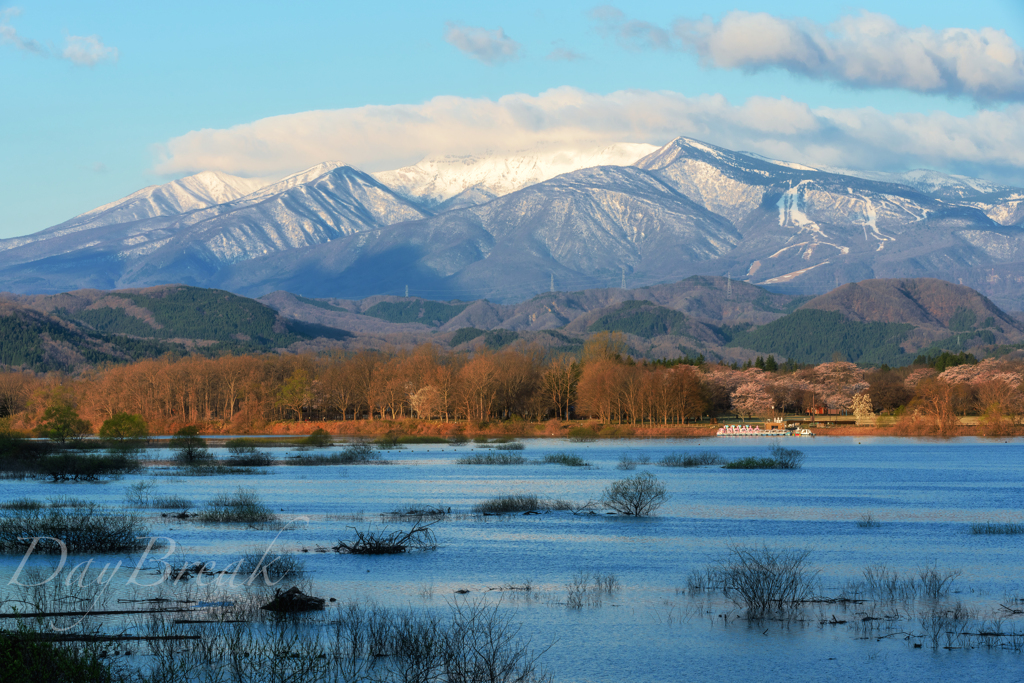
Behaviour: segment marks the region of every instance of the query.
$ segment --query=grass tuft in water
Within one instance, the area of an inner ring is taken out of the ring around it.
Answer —
[[[545,464],[555,464],[572,467],[590,467],[591,465],[580,456],[576,454],[568,452],[558,452],[554,453],[549,453],[544,456],[541,462]]]
[[[221,494],[208,503],[197,515],[198,519],[203,522],[232,523],[245,523],[252,524],[272,521],[277,518],[274,514],[260,499],[254,489],[240,487],[232,494]]]
[[[679,467],[688,468],[704,466],[719,465],[723,464],[723,459],[718,453],[706,451],[702,452],[677,454],[673,453],[662,458],[657,464],[664,467]]]
[[[466,465],[524,465],[529,461],[524,456],[512,453],[475,453],[457,459],[455,464]]]

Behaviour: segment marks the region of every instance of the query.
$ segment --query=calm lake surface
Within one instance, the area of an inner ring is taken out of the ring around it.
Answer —
[[[668,454],[712,450],[727,459],[764,455],[774,440],[713,438],[699,441],[628,440],[573,444],[558,440],[528,440],[520,454],[534,461],[553,451],[578,453],[595,467],[588,469],[555,465],[485,466],[455,465],[456,457],[489,451],[474,446],[416,445],[382,454],[393,464],[315,467],[274,466],[266,474],[193,477],[158,468],[112,482],[63,484],[29,481],[0,481],[0,499],[73,495],[107,505],[123,505],[127,487],[144,480],[156,482],[149,496],[184,496],[198,508],[217,495],[250,486],[283,520],[298,519],[294,528],[282,532],[173,520],[146,508],[154,534],[172,539],[187,559],[229,564],[246,551],[267,546],[301,555],[316,595],[427,609],[443,608],[457,590],[470,590],[466,597],[504,602],[537,646],[552,645],[541,661],[561,681],[785,680],[1020,680],[1024,675],[1024,655],[1005,648],[917,649],[923,625],[912,614],[935,605],[923,600],[899,607],[907,615],[895,634],[882,639],[867,636],[858,626],[871,605],[818,605],[808,607],[800,621],[747,623],[740,608],[721,595],[687,595],[686,576],[720,559],[734,544],[811,549],[810,563],[820,570],[821,595],[835,596],[870,565],[884,564],[903,573],[927,566],[963,571],[943,604],[959,601],[986,617],[1024,594],[1024,535],[971,535],[971,522],[1024,522],[1024,440],[836,438],[786,439],[782,444],[805,452],[804,468],[792,471],[658,467],[655,463]],[[405,506],[440,505],[468,514],[474,504],[503,493],[532,493],[547,499],[596,500],[609,482],[650,470],[666,484],[671,496],[655,517],[575,516],[568,512],[491,517],[457,513],[433,526],[440,547],[433,552],[371,557],[315,552],[351,535],[350,527],[382,526],[379,515]],[[615,575],[621,587],[596,606],[566,609],[566,585],[580,570]],[[0,557],[0,580],[5,586],[22,558]],[[615,469],[622,455],[651,459],[631,473]],[[531,582],[530,596],[487,589]],[[1024,631],[1024,615],[1004,617],[1002,629]],[[867,512],[881,524],[871,529],[856,525]],[[821,625],[834,615],[847,625]],[[148,457],[169,457],[169,453],[150,451]],[[275,459],[289,452],[275,447]]]

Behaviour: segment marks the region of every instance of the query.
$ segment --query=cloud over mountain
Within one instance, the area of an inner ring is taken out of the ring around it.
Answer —
[[[939,111],[928,113],[885,113],[872,108],[849,109],[817,108],[786,98],[752,97],[737,106],[719,94],[691,97],[668,91],[629,90],[597,95],[573,87],[559,87],[537,95],[511,94],[495,100],[444,96],[423,103],[312,111],[271,117],[225,129],[207,129],[190,132],[162,144],[155,170],[165,175],[213,169],[237,175],[256,176],[288,172],[332,158],[372,172],[415,163],[427,155],[517,151],[545,147],[568,149],[622,141],[662,144],[680,134],[780,159],[799,159],[810,164],[899,171],[922,167],[985,177],[1005,183],[1024,182],[1024,106],[1013,104],[1001,110],[981,110],[964,117]]]

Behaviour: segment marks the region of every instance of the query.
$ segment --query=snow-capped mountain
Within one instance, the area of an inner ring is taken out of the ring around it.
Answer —
[[[572,171],[599,166],[628,166],[657,149],[655,145],[632,143],[620,143],[591,150],[565,149],[542,149],[502,155],[431,156],[412,166],[373,174],[376,179],[401,194],[437,206],[460,195],[471,193],[477,198],[495,198]]]
[[[549,288],[570,289],[646,285],[678,280],[694,274],[723,275],[794,293],[819,294],[846,282],[882,277],[936,277],[971,286],[1011,309],[1024,309],[1024,190],[924,171],[897,175],[842,172],[725,149],[685,137],[662,146],[615,145],[586,152],[536,151],[515,155],[428,159],[412,167],[371,175],[337,163],[325,163],[271,184],[206,173],[146,190],[33,236],[0,241],[0,288],[21,292],[57,292],[82,287],[136,287],[172,282],[219,287],[254,296],[281,288],[307,295],[351,298],[381,293],[400,294],[406,285],[422,296],[519,300]]]

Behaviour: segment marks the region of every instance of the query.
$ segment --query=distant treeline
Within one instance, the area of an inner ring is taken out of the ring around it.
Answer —
[[[82,418],[97,426],[120,412],[142,417],[152,433],[169,433],[184,425],[243,432],[277,421],[406,419],[485,422],[499,420],[598,419],[606,423],[677,425],[703,416],[732,415],[759,417],[790,413],[936,413],[938,400],[947,417],[972,412],[997,414],[1014,422],[1022,412],[1020,364],[995,361],[978,362],[966,354],[922,358],[920,364],[909,368],[868,370],[844,361],[805,367],[777,363],[772,356],[746,368],[707,363],[701,357],[686,357],[673,362],[638,362],[628,356],[624,335],[605,332],[592,335],[579,355],[553,355],[520,341],[495,352],[481,346],[473,354],[447,351],[431,345],[395,352],[365,351],[316,355],[262,354],[218,357],[167,357],[99,368],[78,376],[16,372],[0,373],[0,417],[9,426],[26,432],[39,424],[48,408],[71,405]]]

